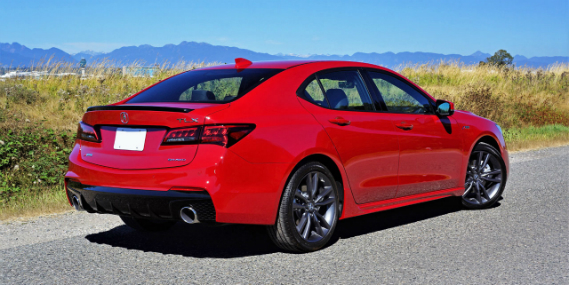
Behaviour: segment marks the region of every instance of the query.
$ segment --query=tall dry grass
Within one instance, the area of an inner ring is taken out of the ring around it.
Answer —
[[[34,65],[25,71],[37,74],[34,76],[0,79],[0,127],[19,126],[23,123],[40,123],[57,131],[68,130],[73,131],[88,106],[105,105],[119,101],[161,80],[181,72],[207,66],[216,65],[216,63],[192,62],[178,62],[173,64],[168,62],[154,66],[153,77],[124,75],[123,68],[119,67],[115,63],[106,61],[96,63],[84,69],[85,76],[81,76],[82,70],[73,64],[57,62],[53,63],[48,60],[46,63]],[[145,67],[140,63],[135,63],[128,66],[126,70],[135,70]]]
[[[456,108],[469,111],[497,122],[505,128],[559,124],[568,125],[569,95],[568,64],[556,64],[545,69],[521,68],[504,68],[487,65],[468,65],[442,62],[438,64],[406,65],[396,68],[400,73],[409,78],[437,98],[449,100],[456,104]],[[41,123],[56,130],[73,130],[87,107],[112,103],[125,98],[158,81],[183,71],[216,64],[190,62],[164,63],[155,67],[154,77],[143,76],[139,77],[124,75],[114,62],[103,61],[86,68],[84,77],[78,76],[82,72],[76,65],[49,61],[33,65],[30,70],[45,73],[35,78],[13,78],[0,81],[0,126],[17,125],[22,122]],[[128,69],[142,68],[142,63],[128,65]],[[59,76],[68,73],[76,74]]]
[[[439,99],[450,100],[456,104],[456,108],[469,111],[497,122],[506,128],[515,127],[538,126],[553,124],[559,124],[568,125],[569,100],[569,64],[555,64],[545,68],[512,68],[487,65],[463,65],[459,63],[442,62],[438,64],[408,65],[400,66],[397,70],[423,88],[430,94]]]

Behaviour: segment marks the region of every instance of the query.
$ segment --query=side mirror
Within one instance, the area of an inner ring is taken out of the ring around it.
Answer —
[[[448,116],[453,115],[454,111],[454,104],[451,102],[446,101],[442,100],[437,100],[436,103],[436,114],[440,116]]]

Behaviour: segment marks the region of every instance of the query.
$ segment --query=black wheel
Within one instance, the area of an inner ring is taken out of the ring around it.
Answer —
[[[177,221],[166,221],[146,219],[139,219],[127,216],[120,216],[123,222],[128,226],[136,230],[142,231],[153,232],[165,231],[171,228]]]
[[[478,143],[471,154],[468,165],[465,183],[465,191],[462,197],[462,202],[465,207],[473,209],[480,209],[490,207],[498,201],[505,187],[506,181],[506,168],[503,160],[499,152],[495,148],[488,144],[484,143]]]
[[[321,248],[329,241],[336,226],[339,214],[339,201],[337,185],[330,171],[322,164],[318,162],[309,162],[296,170],[287,183],[281,201],[276,224],[267,228],[271,238],[276,245],[284,250],[300,252],[314,251]]]

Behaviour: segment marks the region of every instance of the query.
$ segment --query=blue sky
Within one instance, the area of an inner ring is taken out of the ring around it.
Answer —
[[[505,49],[514,55],[537,56],[569,56],[569,1],[461,1],[310,1],[214,1],[73,1],[61,0],[39,1],[18,1],[0,0],[0,17],[2,24],[0,31],[0,42],[18,42],[29,47],[57,47],[67,52],[74,53],[87,49],[107,52],[122,46],[147,44],[158,46],[185,41],[193,41],[244,48],[259,52],[305,54],[351,54],[355,52],[389,52],[418,51],[444,53],[471,54],[478,50],[492,54],[499,49]]]

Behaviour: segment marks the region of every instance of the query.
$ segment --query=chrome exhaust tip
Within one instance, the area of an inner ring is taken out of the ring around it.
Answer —
[[[72,204],[74,208],[78,211],[84,210],[83,209],[81,205],[81,203],[79,199],[76,195],[73,195],[71,199]]]
[[[199,223],[198,216],[197,212],[191,207],[183,207],[180,211],[180,216],[183,221],[188,224],[192,224]]]

